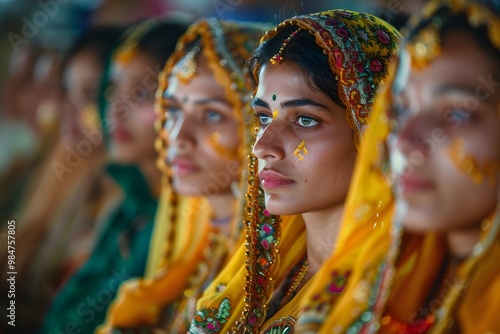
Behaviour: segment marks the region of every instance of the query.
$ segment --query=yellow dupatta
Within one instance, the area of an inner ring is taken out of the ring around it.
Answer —
[[[163,107],[163,94],[168,85],[167,80],[174,68],[191,50],[193,43],[198,43],[217,82],[225,88],[226,95],[234,107],[235,114],[240,123],[240,133],[241,143],[238,149],[238,158],[243,161],[249,151],[249,145],[253,137],[248,123],[249,101],[254,88],[245,66],[245,62],[264,31],[259,25],[209,19],[202,19],[191,25],[186,33],[180,38],[175,51],[166,63],[164,71],[160,73],[156,107],[159,115],[157,130],[160,134],[156,144],[159,153],[158,166],[165,171],[165,179],[156,220],[155,233],[151,245],[146,278],[130,280],[121,286],[117,298],[109,309],[106,322],[97,332],[108,333],[119,328],[162,329],[173,333],[182,332],[195,300],[201,292],[202,287],[211,279],[211,273],[220,269],[229,254],[242,242],[241,201],[236,201],[237,206],[231,225],[231,238],[226,238],[211,225],[211,211],[206,198],[176,195],[171,186],[171,172],[164,162],[167,155],[166,135],[163,130],[166,119]],[[247,172],[243,170],[241,180],[241,193],[245,189],[244,176]]]
[[[279,305],[275,314],[266,319],[266,314],[275,289],[288,279],[290,272],[296,271],[297,265],[306,255],[306,230],[301,215],[279,217],[266,213],[264,202],[264,193],[257,175],[257,161],[253,154],[250,158],[246,216],[245,220],[246,236],[246,243],[239,248],[227,266],[205,291],[198,303],[196,316],[190,327],[190,333],[291,333],[301,310],[300,300],[304,298],[313,285],[316,278],[310,279],[285,305]],[[339,78],[339,94],[346,107],[346,118],[353,132],[353,139],[358,145],[366,125],[366,120],[372,109],[373,96],[378,86],[387,73],[389,62],[392,58],[399,35],[395,29],[385,22],[371,15],[344,10],[333,10],[314,14],[298,16],[280,23],[276,29],[268,32],[263,38],[262,42],[274,37],[280,29],[290,25],[299,27],[314,36],[317,44],[328,57],[331,71]]]
[[[410,66],[408,60],[416,67],[424,66],[439,54],[439,24],[449,15],[466,14],[472,26],[487,25],[489,40],[500,50],[500,19],[485,7],[471,1],[461,0],[448,0],[430,2],[424,12],[423,22],[428,21],[404,47],[398,68],[392,67],[389,75],[391,84],[377,97],[373,116],[357,164],[346,206],[344,221],[349,222],[342,225],[337,250],[326,263],[315,287],[303,304],[303,314],[299,320],[298,333],[418,333],[451,333],[455,321],[464,333],[500,333],[500,320],[497,313],[500,308],[500,267],[497,262],[500,255],[500,204],[482,224],[482,235],[471,256],[458,266],[455,281],[446,292],[441,305],[431,318],[419,319],[416,312],[423,303],[445,260],[446,246],[442,235],[435,233],[415,235],[405,233],[402,227],[404,208],[396,201],[390,173],[390,162],[387,149],[391,136],[391,124],[386,113],[391,109],[394,87],[400,86],[401,68]],[[340,284],[335,275],[348,273],[347,280],[342,280],[343,292],[340,296],[331,287]],[[391,316],[412,321],[412,329],[398,324],[391,325]],[[422,53],[422,44],[426,51]]]

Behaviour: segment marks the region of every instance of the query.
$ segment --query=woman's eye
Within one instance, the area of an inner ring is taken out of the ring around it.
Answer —
[[[224,117],[223,116],[221,113],[214,111],[207,111],[205,114],[205,118],[207,122],[212,124],[214,123],[218,123],[222,121]]]
[[[455,107],[447,110],[442,114],[442,118],[441,122],[446,126],[450,126],[454,129],[464,126],[472,124],[479,119],[477,113],[466,110],[459,108]]]
[[[181,114],[181,110],[180,109],[175,107],[170,106],[166,108],[165,115],[167,118],[171,118],[175,119]]]
[[[470,120],[471,120],[471,113],[461,109],[456,108],[449,110],[447,113],[447,119],[453,123],[459,123],[466,122]]]
[[[166,121],[164,125],[164,129],[168,131],[170,131],[174,126],[182,115],[182,111],[178,108],[174,107],[168,107],[165,112]]]
[[[313,118],[305,116],[299,116],[296,121],[295,123],[303,127],[312,127],[318,124],[318,121],[314,120]]]
[[[258,115],[260,124],[265,125],[266,125],[270,124],[273,119],[273,118],[266,115]]]
[[[271,123],[272,119],[273,118],[265,114],[258,114],[255,116],[259,119],[259,123],[262,125],[267,125]]]

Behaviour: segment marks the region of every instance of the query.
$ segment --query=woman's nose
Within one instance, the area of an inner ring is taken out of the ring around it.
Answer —
[[[284,141],[286,140],[285,135],[286,137],[285,124],[286,120],[281,120],[275,119],[264,129],[258,134],[256,141],[253,148],[253,152],[255,156],[259,159],[267,159],[280,160],[284,158],[285,154]]]
[[[186,149],[190,147],[195,145],[195,132],[193,120],[181,113],[166,122],[166,129],[168,136],[169,145],[175,145],[179,149]]]

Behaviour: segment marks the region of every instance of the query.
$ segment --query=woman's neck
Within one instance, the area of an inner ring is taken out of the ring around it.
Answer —
[[[234,215],[234,205],[235,199],[232,193],[228,192],[229,193],[224,193],[212,195],[206,197],[208,201],[211,208],[212,214],[212,224],[223,232],[229,235],[230,229],[230,223]]]
[[[154,160],[151,162],[146,162],[139,165],[139,167],[145,178],[148,184],[148,187],[153,197],[158,198],[160,194],[161,190],[161,179],[162,173],[157,167]]]
[[[460,258],[466,258],[471,254],[474,247],[480,240],[481,230],[479,229],[469,229],[465,230],[452,231],[447,234],[447,238],[448,248],[450,253],[453,257]]]
[[[306,245],[307,255],[307,259],[309,267],[308,272],[308,276],[313,276],[332,253],[337,240],[337,236],[342,217],[344,205],[343,204],[318,212],[311,212],[302,214],[305,224],[307,233],[306,237],[307,247]]]

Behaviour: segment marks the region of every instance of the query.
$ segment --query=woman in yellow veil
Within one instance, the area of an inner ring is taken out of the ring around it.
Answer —
[[[322,263],[331,253],[355,159],[372,105],[374,93],[385,76],[399,36],[396,30],[385,22],[371,15],[343,10],[334,10],[313,14],[297,16],[280,23],[276,29],[268,32],[249,60],[258,88],[252,103],[259,129],[250,160],[246,215],[246,244],[237,251],[229,264],[206,290],[198,303],[198,310],[190,328],[190,333],[291,333],[300,311],[300,301],[312,285]],[[324,177],[330,171],[332,176]]]
[[[176,50],[166,63],[164,71],[160,75],[160,85],[157,93],[159,166],[164,171],[165,181],[149,257],[148,272],[145,278],[132,280],[122,285],[116,299],[109,309],[106,322],[97,332],[110,333],[138,331],[143,332],[158,330],[170,333],[181,333],[186,331],[187,320],[193,317],[195,300],[224,264],[228,255],[242,242],[241,213],[244,204],[236,199],[245,193],[245,170],[242,163],[248,154],[253,137],[249,124],[250,96],[255,89],[244,63],[265,31],[259,25],[212,19],[202,19],[193,24],[178,42]]]
[[[336,252],[326,263],[321,277],[304,304],[303,314],[299,320],[298,333],[500,333],[500,267],[497,262],[500,255],[500,186],[500,96],[498,92],[500,34],[499,3],[458,0],[429,2],[420,21],[412,22],[401,50],[397,67],[390,72],[391,81],[378,99],[367,136],[359,158],[346,208],[345,221]],[[350,273],[343,295],[334,295],[329,289],[335,282],[332,274]]]

